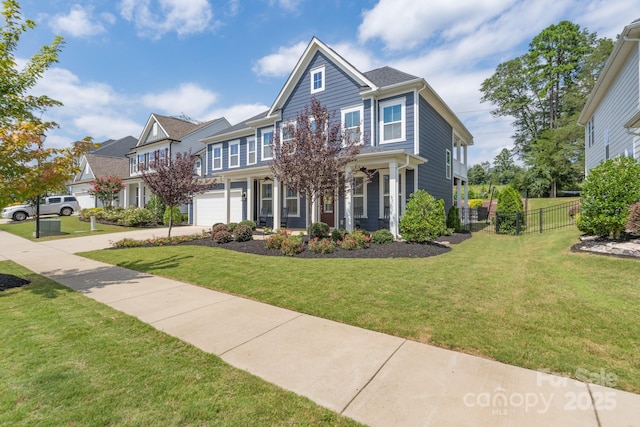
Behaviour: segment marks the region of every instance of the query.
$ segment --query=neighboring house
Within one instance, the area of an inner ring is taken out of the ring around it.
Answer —
[[[127,154],[128,172],[126,176],[124,194],[120,204],[124,207],[134,206],[145,207],[151,196],[151,192],[144,184],[141,177],[141,170],[151,165],[154,161],[175,158],[176,153],[186,153],[190,152],[195,155],[204,148],[201,140],[205,137],[216,133],[230,126],[229,122],[224,118],[216,119],[199,124],[178,118],[164,116],[157,114],[151,114],[139,138],[136,146]],[[202,160],[198,159],[195,172],[198,175],[202,175]],[[180,211],[187,212],[187,206],[183,206]]]
[[[218,222],[237,222],[244,219],[258,220],[261,212],[266,212],[275,228],[279,228],[283,212],[282,208],[287,207],[287,227],[305,227],[306,201],[292,189],[285,188],[274,179],[269,166],[274,134],[280,131],[281,124],[295,120],[297,115],[314,97],[335,114],[346,128],[360,126],[363,147],[354,165],[355,186],[341,198],[328,194],[312,210],[313,221],[322,221],[333,227],[354,228],[356,221],[361,228],[372,230],[385,226],[397,237],[399,222],[409,196],[418,189],[424,189],[439,199],[444,199],[447,210],[453,203],[453,187],[457,187],[459,197],[467,194],[467,147],[473,144],[473,137],[463,124],[424,79],[387,67],[362,73],[317,38],[313,38],[269,110],[203,139],[206,146],[206,175],[217,177],[219,184],[216,189],[194,197],[194,224],[208,226]],[[362,168],[376,172],[370,182],[356,172]]]
[[[80,162],[80,171],[74,178],[70,186],[70,191],[77,199],[82,209],[97,207],[103,207],[101,202],[88,192],[92,187],[91,182],[98,178],[110,176],[117,176],[123,178],[128,177],[129,164],[126,154],[136,145],[137,141],[133,136],[128,136],[118,140],[109,140],[104,142],[97,148],[81,157]],[[125,192],[121,192],[118,199],[121,201]]]
[[[580,115],[578,123],[585,127],[585,174],[605,160],[618,156],[632,156],[640,162],[640,18],[624,28]]]

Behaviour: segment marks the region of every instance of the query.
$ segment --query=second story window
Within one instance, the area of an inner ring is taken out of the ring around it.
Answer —
[[[405,129],[406,125],[405,114],[405,103],[404,99],[398,99],[384,102],[380,104],[380,127],[381,143],[386,143],[404,141],[405,139]]]
[[[219,144],[212,147],[212,169],[214,170],[218,170],[222,169],[222,146],[223,145]]]
[[[311,93],[315,93],[320,92],[325,90],[325,66],[317,68],[310,71],[310,75]]]
[[[240,145],[239,141],[233,141],[229,143],[229,168],[237,167],[240,166]]]
[[[262,160],[268,160],[273,158],[272,150],[273,136],[273,132],[269,131],[267,132],[263,132],[262,137]]]
[[[357,143],[362,143],[363,140],[362,135],[362,119],[363,115],[362,111],[362,107],[353,108],[342,110],[342,124],[345,136],[348,140]]]
[[[256,153],[256,143],[255,138],[251,137],[253,138],[248,138],[247,143],[247,163],[248,165],[255,164],[257,160]]]

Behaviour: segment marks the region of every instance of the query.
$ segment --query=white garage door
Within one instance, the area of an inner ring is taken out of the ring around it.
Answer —
[[[222,222],[226,222],[225,213],[224,192],[216,192],[214,193],[207,193],[194,197],[195,224],[199,226],[210,226],[216,223]],[[241,191],[230,191],[230,217],[229,222],[238,222],[242,221],[242,206]]]

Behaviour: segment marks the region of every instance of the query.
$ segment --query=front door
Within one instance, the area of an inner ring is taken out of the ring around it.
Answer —
[[[331,195],[326,195],[321,198],[321,214],[320,221],[325,223],[331,227],[335,227],[334,217],[335,219],[334,210],[334,197]]]

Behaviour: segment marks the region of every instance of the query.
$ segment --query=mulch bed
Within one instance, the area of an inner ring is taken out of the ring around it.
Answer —
[[[386,244],[371,244],[369,248],[365,249],[349,250],[344,250],[339,247],[331,254],[320,254],[307,250],[295,256],[297,258],[421,258],[439,255],[450,251],[451,249],[441,244],[435,243],[426,243],[422,244],[401,242],[394,242]],[[210,239],[203,239],[182,243],[185,245],[194,245],[216,247],[252,254],[270,256],[285,256],[278,250],[270,250],[266,248],[264,240],[254,240],[246,242],[231,242],[224,244],[217,244]],[[445,241],[451,244],[457,244],[471,237],[471,233],[455,233],[454,235],[441,237],[438,241],[443,242]]]
[[[0,273],[0,291],[4,291],[13,288],[21,287],[26,285],[30,283],[30,281],[13,275],[5,274]]]

